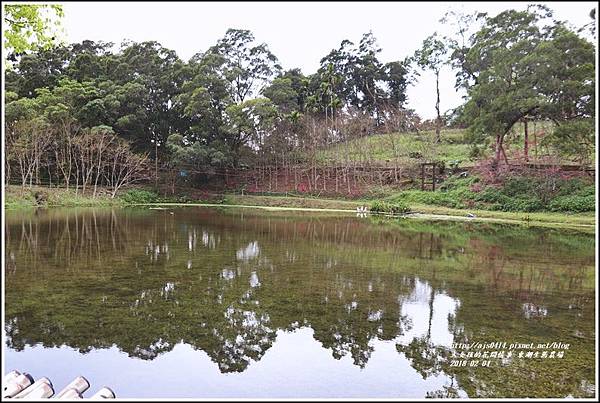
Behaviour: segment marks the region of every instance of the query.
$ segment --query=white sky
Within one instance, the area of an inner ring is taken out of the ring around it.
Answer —
[[[484,11],[494,15],[508,8],[524,9],[528,2],[396,2],[294,2],[273,3],[269,2],[200,2],[196,3],[184,2],[69,2],[64,4],[64,25],[67,42],[79,42],[86,39],[120,43],[125,39],[137,41],[155,40],[176,52],[185,61],[197,52],[205,50],[223,36],[228,28],[250,29],[258,42],[266,42],[284,69],[299,67],[306,74],[315,73],[321,59],[345,38],[357,43],[365,32],[372,30],[382,50],[379,59],[383,62],[403,59],[414,52],[426,37],[436,31],[444,33],[447,28],[438,22],[447,10]],[[408,90],[408,107],[415,109],[422,117],[430,118],[435,116],[435,83],[433,74],[421,74],[419,82]],[[545,2],[555,13],[555,18],[568,21],[578,27],[590,22],[588,14],[597,2]],[[442,111],[458,106],[461,102],[461,95],[454,90],[454,72],[446,68],[440,78],[441,104]]]

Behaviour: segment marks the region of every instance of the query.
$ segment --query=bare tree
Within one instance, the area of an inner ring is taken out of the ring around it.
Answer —
[[[9,127],[10,148],[7,152],[7,157],[16,164],[21,177],[21,184],[23,189],[29,181],[29,187],[32,187],[34,175],[39,183],[39,179],[37,172],[39,169],[41,160],[50,143],[49,128],[46,122],[41,119],[33,119],[31,120],[21,120],[13,122]]]
[[[79,126],[71,119],[65,119],[55,126],[54,138],[52,145],[54,152],[55,161],[57,169],[62,177],[67,190],[69,189],[73,172],[74,164],[73,139],[79,130]]]
[[[77,175],[81,177],[82,192],[85,194],[87,186],[91,184],[93,179],[94,187],[93,197],[96,197],[98,183],[105,163],[104,160],[106,152],[110,145],[114,142],[116,138],[111,128],[106,126],[99,126],[90,129],[86,129],[83,134],[76,137],[73,142],[76,160]]]
[[[130,149],[128,144],[124,140],[116,139],[111,144],[110,151],[106,153],[106,168],[104,171],[104,175],[107,185],[111,192],[111,197],[114,198],[116,194],[122,187],[133,183],[140,180],[148,178],[146,163],[148,159],[148,154],[142,155],[134,154]]]

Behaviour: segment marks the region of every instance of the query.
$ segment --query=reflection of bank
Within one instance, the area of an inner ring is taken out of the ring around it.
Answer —
[[[430,260],[440,256],[442,252],[442,243],[440,237],[436,236],[432,233],[428,234],[420,232],[418,236],[418,257],[422,259],[428,259]]]

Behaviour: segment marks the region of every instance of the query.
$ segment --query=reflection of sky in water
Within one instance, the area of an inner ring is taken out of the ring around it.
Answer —
[[[191,348],[188,344],[179,343],[170,351],[160,354],[160,349],[169,345],[161,339],[146,352],[137,352],[153,359],[149,361],[131,357],[114,347],[107,349],[93,349],[89,354],[82,354],[71,348],[64,346],[59,348],[27,347],[22,352],[6,349],[8,362],[18,363],[20,370],[27,370],[35,377],[50,376],[57,388],[83,373],[93,386],[110,385],[116,392],[118,397],[257,397],[385,397],[422,398],[427,391],[438,390],[451,382],[444,374],[430,376],[424,380],[396,350],[396,343],[407,344],[415,338],[427,336],[430,318],[431,288],[427,282],[416,278],[413,293],[400,299],[401,315],[407,318],[411,326],[393,341],[371,340],[369,344],[375,349],[364,369],[352,364],[352,357],[347,355],[338,360],[331,358],[331,349],[324,349],[320,342],[313,339],[313,329],[302,327],[291,332],[277,330],[277,339],[259,361],[250,360],[250,365],[241,373],[222,373],[224,363],[215,364],[205,352]],[[448,328],[448,316],[454,314],[459,304],[457,300],[438,292],[433,295],[433,310],[431,320],[431,342],[435,345],[450,346],[453,340]],[[239,311],[229,306],[224,315],[232,320],[241,319],[244,328],[256,327],[260,323],[268,324],[269,317],[257,317],[253,311]],[[384,314],[381,310],[369,312],[367,321],[380,321]],[[260,283],[257,272],[250,272],[250,287],[258,287]],[[175,288],[174,283],[166,283],[160,293],[167,297]],[[222,270],[222,278],[231,279],[236,278],[236,271]],[[244,340],[238,334],[230,346],[224,347],[233,349]],[[346,307],[350,310],[356,309],[358,304],[354,301]],[[322,374],[327,374],[325,383]]]
[[[249,282],[251,287],[256,288],[254,287],[259,287],[261,284],[259,280],[259,278],[256,272],[252,272],[250,277],[250,281]]]
[[[227,280],[231,280],[235,278],[236,274],[236,273],[234,270],[230,269],[223,269],[221,274],[222,278],[226,279]]]
[[[260,252],[260,248],[257,241],[253,241],[248,244],[245,248],[240,248],[236,253],[236,258],[239,260],[247,261],[254,258],[258,257],[258,256]]]
[[[308,328],[301,328],[293,332],[277,331],[277,340],[260,361],[251,363],[244,372],[223,374],[205,352],[192,349],[189,345],[180,343],[173,350],[150,361],[129,357],[116,348],[93,350],[85,356],[68,347],[55,348],[29,347],[18,353],[11,349],[5,350],[8,362],[18,362],[21,370],[27,370],[35,378],[47,375],[59,389],[78,375],[83,374],[91,382],[93,392],[102,385],[109,385],[119,397],[132,397],[133,389],[136,397],[201,397],[206,398],[229,397],[385,397],[422,398],[426,391],[439,389],[449,381],[443,376],[432,376],[425,381],[395,349],[395,343],[377,340],[371,341],[375,349],[365,369],[352,364],[352,358],[347,356],[337,360],[331,358],[331,350],[325,349],[313,337],[313,331]]]
[[[522,306],[524,316],[528,319],[537,318],[542,318],[547,316],[548,315],[548,311],[546,307],[537,305],[532,303],[524,303]]]
[[[401,314],[407,317],[411,326],[407,329],[397,339],[400,344],[407,345],[415,338],[422,337],[427,335],[431,314],[431,341],[434,345],[450,347],[453,341],[453,336],[449,329],[448,317],[455,314],[456,310],[459,306],[459,301],[443,293],[437,292],[432,296],[432,290],[428,283],[417,278],[415,281],[415,287],[412,293],[405,299],[400,299],[401,309]],[[433,312],[431,312],[430,305],[433,296]]]

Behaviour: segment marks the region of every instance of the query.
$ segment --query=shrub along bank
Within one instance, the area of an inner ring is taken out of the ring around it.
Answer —
[[[388,197],[383,200],[390,203],[422,204],[462,209],[472,209],[513,212],[553,212],[572,213],[591,212],[595,211],[595,187],[592,181],[581,178],[547,180],[543,178],[537,178],[516,176],[510,177],[498,184],[492,185],[484,185],[479,177],[469,177],[463,178],[454,176],[445,181],[436,192],[413,190],[402,191]]]

